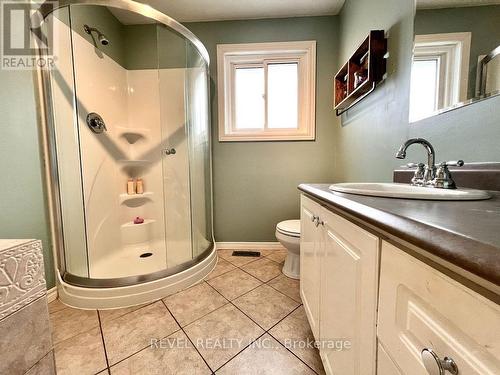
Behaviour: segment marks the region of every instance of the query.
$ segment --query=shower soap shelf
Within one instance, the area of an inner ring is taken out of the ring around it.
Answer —
[[[137,129],[118,127],[118,135],[126,140],[129,144],[133,144],[137,142],[139,140],[145,138],[147,138],[147,136],[150,132],[150,130],[145,128],[135,128]]]
[[[129,166],[141,166],[146,165],[151,163],[151,161],[147,160],[136,160],[122,159],[117,161],[121,164],[123,164]]]
[[[121,231],[122,243],[127,245],[147,242],[151,240],[152,232],[152,225],[156,221],[152,219],[146,219],[143,223],[139,224],[135,224],[131,221],[121,225]]]
[[[146,226],[151,224],[155,222],[155,220],[153,219],[145,219],[143,223],[139,224],[134,224],[134,222],[133,221],[127,222],[121,225],[122,228],[135,227]]]
[[[126,203],[126,202],[139,200],[144,199],[151,199],[153,195],[153,192],[145,192],[141,194],[136,194],[130,195],[125,193],[119,195],[119,200],[120,204]]]

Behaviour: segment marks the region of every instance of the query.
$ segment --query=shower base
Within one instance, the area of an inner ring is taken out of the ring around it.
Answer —
[[[98,260],[91,262],[92,265],[90,274],[92,278],[118,278],[136,275],[143,275],[153,273],[161,270],[167,268],[167,263],[166,250],[161,250],[161,244],[159,240],[158,243],[148,243],[126,246]],[[145,257],[140,256],[148,253],[152,255]]]
[[[122,308],[154,301],[160,299],[177,292],[201,281],[213,270],[217,262],[217,254],[215,246],[209,252],[207,256],[197,263],[176,273],[149,281],[124,286],[108,287],[103,287],[75,285],[65,281],[59,271],[57,273],[57,281],[58,298],[65,304],[76,308],[87,309],[105,309]]]

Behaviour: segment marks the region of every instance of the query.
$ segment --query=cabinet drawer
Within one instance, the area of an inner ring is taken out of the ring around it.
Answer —
[[[419,355],[422,349],[430,347],[440,358],[451,357],[457,365],[460,375],[474,374],[489,375],[500,374],[500,309],[498,305],[490,301],[385,241],[382,245],[379,298],[378,337],[404,374],[428,374]]]

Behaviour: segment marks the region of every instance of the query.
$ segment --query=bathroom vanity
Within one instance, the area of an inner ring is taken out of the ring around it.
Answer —
[[[500,372],[500,230],[500,205],[500,194],[492,193],[492,199],[467,202],[452,202],[383,198],[332,192],[326,184],[305,184],[298,186],[301,191],[301,296],[315,339],[321,342],[320,352],[326,372],[330,374],[496,374]]]

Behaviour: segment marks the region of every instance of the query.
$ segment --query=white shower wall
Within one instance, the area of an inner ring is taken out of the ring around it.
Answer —
[[[127,70],[106,55],[98,51],[76,32],[72,32],[78,114],[78,128],[82,170],[83,194],[88,253],[89,278],[111,278],[150,273],[174,266],[192,259],[188,144],[185,129],[185,69],[173,69]],[[129,177],[143,179],[148,198],[123,202],[120,196],[126,193],[126,184]],[[96,112],[105,120],[107,131],[102,134],[95,134],[86,126],[86,115],[91,112]],[[73,264],[66,264],[68,272],[84,276],[84,256],[75,255]],[[60,126],[68,124],[68,111],[73,106],[67,101],[61,105],[67,106],[64,118],[56,113],[56,123]],[[62,68],[64,84],[72,88],[71,66]],[[130,224],[137,215],[145,218],[148,224],[140,226]],[[176,148],[176,155],[166,156],[163,151],[167,148]],[[152,252],[153,256],[146,258],[138,257],[143,252]],[[66,246],[66,254],[82,250]],[[57,140],[61,145],[70,140],[68,136]],[[61,59],[61,65],[70,64],[69,59]],[[58,98],[54,98],[55,102],[60,105]],[[73,136],[73,147],[77,142]],[[129,137],[132,132],[138,136]]]

